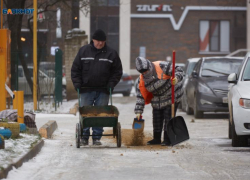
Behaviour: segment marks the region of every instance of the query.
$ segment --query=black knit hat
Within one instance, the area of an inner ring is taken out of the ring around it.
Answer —
[[[92,37],[92,39],[98,40],[99,41],[106,41],[106,35],[104,31],[100,29],[97,29],[94,33]]]

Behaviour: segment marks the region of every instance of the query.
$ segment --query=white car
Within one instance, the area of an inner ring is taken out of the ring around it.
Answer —
[[[54,95],[55,83],[55,75],[52,76],[52,72],[51,74],[48,74],[48,72],[46,72],[40,69],[39,72],[39,80],[40,94],[43,95]],[[27,82],[22,66],[18,66],[18,88],[20,91],[24,91],[24,95],[30,95],[32,94]],[[66,97],[66,81],[64,77],[62,80],[62,93],[63,97]],[[27,67],[32,80],[33,78],[33,66],[27,66]]]
[[[237,74],[233,73],[228,76],[228,82],[233,84],[229,85],[228,99],[229,113],[230,116],[229,121],[229,138],[232,138],[232,147],[248,146],[248,140],[250,133],[250,51],[245,57],[245,58],[240,67]]]

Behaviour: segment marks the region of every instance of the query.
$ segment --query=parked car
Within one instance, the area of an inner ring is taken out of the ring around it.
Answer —
[[[129,96],[131,92],[134,82],[131,76],[127,73],[123,71],[123,74],[120,81],[119,82],[115,87],[113,91],[113,94],[122,93],[124,97],[125,96]]]
[[[38,76],[39,80],[40,94],[43,95],[54,94],[54,88],[53,84],[55,83],[55,79],[54,78],[50,78],[46,73],[41,70],[39,70]],[[22,66],[18,66],[18,88],[20,91],[24,91],[24,95],[31,95],[32,93],[27,82]],[[27,67],[29,71],[29,75],[33,80],[33,66],[29,66]]]
[[[228,82],[231,83],[228,95],[229,120],[229,138],[232,138],[232,147],[247,146],[248,144],[248,140],[250,133],[250,78],[250,51],[245,57],[244,61],[243,61],[242,65],[237,73],[233,73],[228,76]]]
[[[175,66],[178,66],[181,67],[184,71],[185,67],[185,63],[176,63]]]
[[[50,78],[55,78],[55,62],[40,62],[39,65],[39,69],[43,72],[47,74]],[[65,99],[67,95],[66,92],[66,81],[65,70],[65,66],[63,66],[62,71],[62,95]],[[29,66],[33,66],[33,64],[29,64]]]
[[[184,70],[183,88],[184,93],[183,94],[180,105],[179,105],[180,107],[178,108],[180,108],[184,111],[186,111],[186,89],[189,79],[194,68],[196,64],[201,58],[189,58],[191,59],[187,59],[186,64]]]
[[[202,118],[204,112],[228,112],[227,98],[228,88],[227,76],[232,73],[236,73],[243,60],[243,57],[202,57],[197,63],[191,75],[188,83],[186,89],[186,113],[189,114],[194,113],[195,118]]]

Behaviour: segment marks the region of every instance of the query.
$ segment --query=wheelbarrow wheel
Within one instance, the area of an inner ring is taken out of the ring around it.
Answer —
[[[121,126],[119,122],[117,124],[116,139],[117,137],[117,147],[121,147]]]
[[[81,135],[79,123],[77,123],[76,126],[76,147],[79,148],[80,148],[80,135]]]

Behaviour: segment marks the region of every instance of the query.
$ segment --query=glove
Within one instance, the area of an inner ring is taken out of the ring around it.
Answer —
[[[172,79],[171,77],[171,83],[172,85],[176,85],[178,83],[178,79],[176,77]]]
[[[111,87],[111,92],[113,92],[114,87],[113,83],[108,83],[107,88],[107,89],[110,94],[110,89]]]
[[[75,86],[75,88],[76,92],[78,88],[80,91],[81,87],[81,84],[80,83],[76,83]]]
[[[137,112],[136,117],[139,121],[141,119],[141,115],[142,114],[138,113]]]

